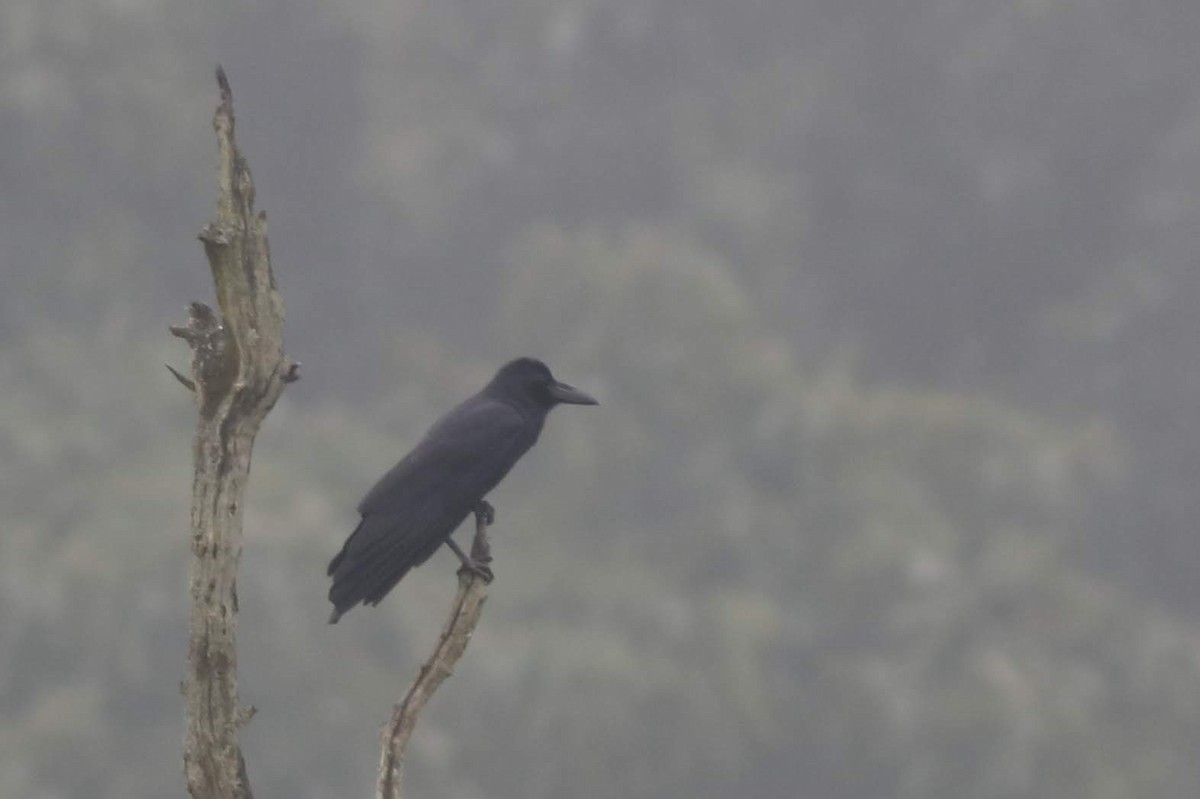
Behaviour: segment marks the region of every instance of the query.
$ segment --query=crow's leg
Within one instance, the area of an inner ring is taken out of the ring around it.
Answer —
[[[466,571],[474,574],[489,584],[494,578],[494,574],[487,564],[491,560],[490,555],[486,560],[472,558],[462,551],[452,538],[447,538],[446,543],[459,559],[462,565],[460,572]]]
[[[495,509],[490,503],[485,500],[480,500],[473,511],[477,517],[481,517],[485,526],[491,526],[495,520]]]

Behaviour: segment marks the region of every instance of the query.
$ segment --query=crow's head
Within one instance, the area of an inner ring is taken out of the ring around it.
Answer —
[[[598,401],[586,393],[555,379],[546,365],[540,360],[524,357],[512,361],[503,366],[489,384],[486,390],[488,394],[511,401],[534,405],[548,410],[558,404],[598,405]]]

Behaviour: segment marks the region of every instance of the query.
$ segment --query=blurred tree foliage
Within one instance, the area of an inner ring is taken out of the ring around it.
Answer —
[[[1077,568],[1082,501],[1119,477],[1125,453],[1103,421],[1042,419],[983,396],[867,386],[844,359],[805,373],[785,339],[771,333],[727,262],[680,231],[635,224],[611,232],[539,226],[513,248],[497,329],[512,351],[536,351],[603,397],[598,414],[554,419],[538,452],[499,494],[497,586],[480,639],[416,743],[413,790],[469,796],[759,795],[1066,797],[1184,795],[1197,786],[1193,754],[1200,741],[1200,651],[1192,631]],[[166,378],[144,402],[144,414],[163,423],[153,439],[40,410],[30,397],[9,396],[25,425],[4,427],[8,445],[61,477],[49,498],[32,484],[15,493],[3,587],[22,624],[3,633],[10,674],[5,779],[20,793],[48,778],[58,747],[70,747],[90,773],[112,774],[101,795],[148,795],[167,788],[152,773],[110,771],[123,744],[175,758],[172,689],[182,643],[182,541],[162,523],[180,515],[164,482],[186,483],[185,444],[169,406],[187,404]],[[321,569],[361,481],[488,368],[413,335],[395,346],[398,393],[375,422],[332,406],[300,411],[285,403],[261,450],[244,575],[245,692],[263,711],[247,737],[255,779],[278,795],[338,796],[370,785],[375,723],[432,636],[451,584],[448,561],[436,559],[381,610],[363,612],[343,631],[323,626]],[[94,375],[55,363],[63,349],[27,342],[20,368],[67,376],[52,401],[107,401],[85,389]],[[138,458],[108,458],[123,441]],[[33,573],[55,575],[51,585],[32,585]]]
[[[767,0],[738,4],[629,0],[521,1],[484,10],[459,2],[423,8],[384,26],[367,10],[347,22],[368,42],[373,68],[364,85],[370,114],[361,164],[368,190],[402,226],[404,243],[388,250],[425,274],[420,297],[465,297],[483,306],[498,287],[497,250],[518,245],[536,224],[615,226],[647,222],[677,230],[728,261],[752,303],[808,362],[852,342],[861,371],[872,379],[990,394],[1006,401],[1101,412],[1128,436],[1128,478],[1092,497],[1089,524],[1091,562],[1139,592],[1193,613],[1200,605],[1200,583],[1193,579],[1200,430],[1192,421],[1198,399],[1200,270],[1195,267],[1200,203],[1200,116],[1193,89],[1200,76],[1200,51],[1190,45],[1200,27],[1196,4],[1167,1],[987,4],[940,0],[911,3]],[[486,336],[467,319],[458,328]],[[468,263],[474,280],[457,279]]]
[[[410,754],[414,797],[882,797],[1000,799],[1200,796],[1200,645],[1196,631],[1200,451],[1197,246],[1200,149],[1198,4],[1160,0],[1084,4],[753,0],[743,3],[606,0],[357,4],[329,12],[264,0],[249,21],[195,5],[183,27],[158,6],[129,15],[70,2],[72,26],[46,23],[12,37],[0,122],[15,121],[25,157],[7,159],[0,231],[12,246],[0,299],[0,596],[9,622],[0,628],[0,796],[128,798],[178,793],[190,403],[160,365],[184,356],[143,311],[167,294],[174,310],[204,281],[180,247],[203,214],[167,204],[209,145],[206,35],[254,40],[265,82],[248,145],[272,224],[292,348],[309,374],[270,417],[255,456],[241,589],[243,695],[262,710],[246,733],[250,775],[263,795],[324,798],[369,793],[377,754],[376,729],[433,639],[453,587],[453,558],[437,556],[383,605],[328,629],[323,566],[349,528],[358,495],[447,407],[477,387],[503,357],[530,352],[602,399],[595,414],[555,414],[542,444],[497,493],[496,585],[474,647],[427,717]],[[297,122],[318,107],[338,113],[337,136]],[[195,55],[195,84],[177,78],[183,53]],[[53,218],[54,235],[26,235]]]

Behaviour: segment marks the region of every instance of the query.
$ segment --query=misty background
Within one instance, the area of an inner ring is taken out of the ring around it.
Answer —
[[[212,289],[198,233],[215,204],[214,64],[226,67],[287,313],[287,354],[305,365],[259,436],[250,484],[240,587],[241,698],[260,710],[242,738],[258,797],[366,797],[374,784],[379,728],[431,647],[455,589],[453,555],[440,552],[385,600],[328,628],[324,566],[353,526],[357,500],[441,412],[478,388],[503,360],[528,353],[602,400],[595,412],[552,414],[541,443],[493,495],[496,581],[473,646],[425,714],[408,754],[406,784],[412,797],[1111,798],[1200,796],[1200,416],[1200,4],[1187,0],[740,0],[377,0],[357,3],[4,0],[0,23],[0,796],[33,798],[180,796],[193,403],[162,365],[186,366],[190,354],[166,329]]]

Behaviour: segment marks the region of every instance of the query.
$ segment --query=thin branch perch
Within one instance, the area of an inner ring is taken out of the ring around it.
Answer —
[[[242,546],[243,503],[254,440],[260,425],[281,394],[285,383],[296,380],[296,366],[283,355],[284,309],[270,267],[265,214],[254,212],[254,189],[250,171],[235,143],[231,89],[223,71],[218,67],[217,78],[221,99],[214,116],[219,152],[219,191],[216,219],[199,234],[210,265],[220,314],[203,303],[191,303],[187,326],[171,326],[172,334],[185,340],[192,349],[191,378],[170,369],[177,379],[194,391],[199,409],[193,452],[195,471],[190,525],[193,557],[189,568],[190,608],[188,670],[183,686],[186,720],[184,763],[188,789],[193,799],[252,799],[238,737],[239,728],[253,715],[253,709],[240,706],[237,691],[236,624],[238,608],[236,577]]]
[[[394,705],[390,719],[382,734],[381,754],[375,799],[401,799],[401,785],[405,751],[420,715],[435,691],[451,674],[462,655],[479,620],[487,594],[487,580],[464,567],[459,570],[459,586],[449,617],[432,654],[422,666],[417,677],[401,701]],[[490,561],[490,548],[487,537],[487,528],[490,522],[488,512],[481,510],[476,512],[476,530],[470,557],[481,562]]]

